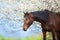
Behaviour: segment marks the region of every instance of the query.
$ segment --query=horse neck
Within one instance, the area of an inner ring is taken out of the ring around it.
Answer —
[[[48,21],[48,18],[49,14],[44,12],[42,13],[40,13],[36,14],[34,19],[36,20],[34,21],[40,22],[42,22],[40,23]]]

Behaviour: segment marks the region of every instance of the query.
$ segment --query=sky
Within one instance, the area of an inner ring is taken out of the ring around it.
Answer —
[[[23,23],[24,22],[13,21],[6,19],[0,19],[0,35],[2,35],[8,37],[23,37],[35,35],[40,33],[42,31],[40,30],[40,32],[36,29],[38,29],[40,28],[35,27],[34,23],[27,31],[23,31],[23,28],[22,30],[23,27],[22,28]],[[37,31],[36,32],[36,30],[37,30]]]

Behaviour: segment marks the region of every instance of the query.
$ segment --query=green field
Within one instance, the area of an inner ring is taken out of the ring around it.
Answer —
[[[21,38],[10,38],[2,36],[0,36],[0,40],[43,40],[42,35],[38,35],[36,36],[32,36]],[[51,35],[47,35],[47,40],[51,40],[51,38],[52,40]]]

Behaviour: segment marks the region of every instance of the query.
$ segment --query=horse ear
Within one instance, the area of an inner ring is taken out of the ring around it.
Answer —
[[[25,12],[22,13],[27,14]]]
[[[28,12],[25,13],[28,15]]]
[[[28,15],[28,12],[23,12],[23,13]]]

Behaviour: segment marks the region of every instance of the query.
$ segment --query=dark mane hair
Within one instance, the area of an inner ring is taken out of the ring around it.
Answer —
[[[34,15],[37,19],[38,21],[40,18],[44,21],[47,21],[49,17],[49,12],[52,12],[48,10],[43,10],[45,11],[41,11],[29,12]]]

